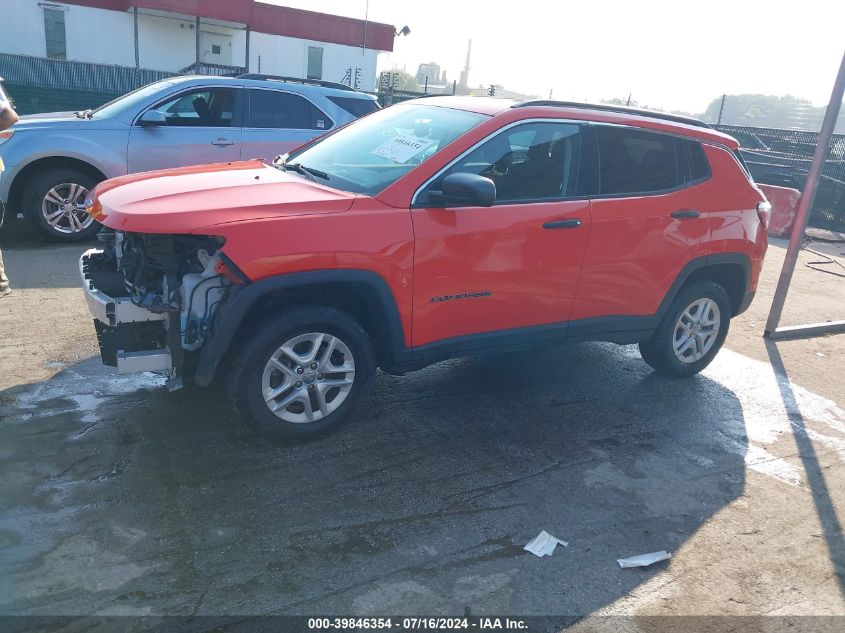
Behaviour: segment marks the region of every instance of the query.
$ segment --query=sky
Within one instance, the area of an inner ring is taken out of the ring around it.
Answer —
[[[411,28],[411,34],[395,38],[394,52],[379,55],[379,71],[396,67],[415,74],[418,64],[434,61],[447,71],[449,81],[458,79],[466,58],[467,40],[472,39],[470,87],[495,83],[517,92],[568,100],[590,101],[631,96],[639,105],[699,114],[721,94],[756,93],[805,97],[817,105],[826,105],[845,47],[845,0],[706,0],[697,2],[660,0],[631,1],[617,0],[484,0],[262,0],[270,3],[363,19],[368,6],[369,20]]]

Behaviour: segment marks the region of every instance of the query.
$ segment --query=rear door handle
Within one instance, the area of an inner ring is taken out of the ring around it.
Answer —
[[[221,146],[227,146],[234,145],[236,141],[222,138],[220,138],[216,140],[211,142],[212,145]]]
[[[560,220],[550,221],[543,224],[543,229],[557,229],[576,228],[581,226],[582,222],[580,219],[569,219],[565,220]]]
[[[680,209],[682,210],[677,210],[671,213],[671,217],[676,219],[695,218],[699,217],[701,215],[700,211],[696,210],[686,209]]]

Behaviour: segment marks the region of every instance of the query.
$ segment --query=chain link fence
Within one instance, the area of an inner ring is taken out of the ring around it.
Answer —
[[[122,66],[50,59],[19,55],[0,53],[0,76],[4,77],[6,89],[14,100],[17,112],[23,115],[50,112],[82,110],[99,106],[143,85],[173,76],[175,73]]]
[[[715,125],[716,129],[731,135],[740,142],[742,154],[755,180],[760,183],[790,187],[803,190],[818,139],[818,133],[808,131],[725,125]],[[845,134],[835,134],[833,138],[822,172],[818,190],[810,216],[809,226],[845,233]]]

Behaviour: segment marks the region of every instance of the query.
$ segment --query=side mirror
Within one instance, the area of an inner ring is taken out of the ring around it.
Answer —
[[[488,178],[476,174],[466,173],[455,173],[448,176],[442,181],[442,201],[446,207],[478,206],[487,207],[494,205],[496,197],[496,187],[494,182]]]
[[[167,119],[165,113],[157,110],[147,110],[138,120],[139,125],[147,127],[159,126],[163,126],[167,125]]]

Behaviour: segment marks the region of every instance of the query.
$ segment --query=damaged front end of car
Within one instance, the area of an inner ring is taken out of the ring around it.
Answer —
[[[169,374],[168,388],[174,390],[181,387],[185,378],[190,377],[194,353],[214,334],[214,316],[220,306],[226,302],[233,288],[248,281],[221,251],[224,239],[212,236],[152,234],[130,233],[106,230],[99,236],[105,247],[88,250],[80,257],[80,273],[88,304],[94,319],[103,364],[116,367],[121,374],[160,370]]]

